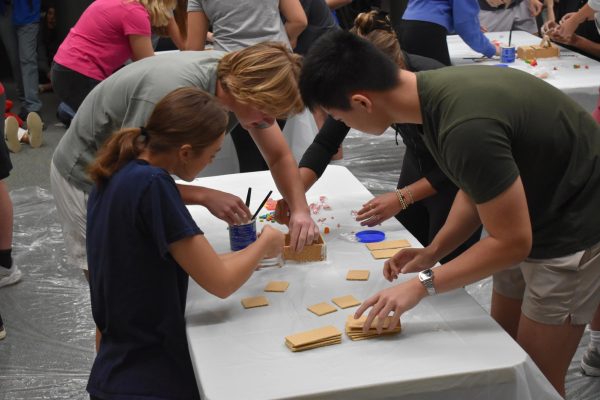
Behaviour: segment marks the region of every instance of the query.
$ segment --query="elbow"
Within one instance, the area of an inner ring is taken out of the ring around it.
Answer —
[[[306,16],[304,16],[304,18],[298,22],[298,28],[300,32],[304,31],[307,27],[308,26],[308,22]]]
[[[531,232],[527,232],[522,234],[515,237],[515,239],[511,245],[513,256],[516,262],[517,263],[522,261],[530,255],[532,247],[532,236]]]
[[[214,291],[213,290],[213,294],[221,299],[225,299],[232,295],[239,287],[234,284],[231,280],[225,280],[221,286]]]
[[[224,286],[214,291],[213,290],[213,294],[221,299],[225,299],[232,295],[235,291],[235,288],[233,288],[228,285],[224,285]]]

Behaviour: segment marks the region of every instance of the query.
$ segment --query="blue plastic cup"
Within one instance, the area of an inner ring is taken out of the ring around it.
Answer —
[[[500,50],[500,61],[503,63],[513,63],[515,60],[516,54],[516,50],[514,46],[510,46],[505,47],[501,47]]]
[[[246,224],[234,225],[230,225],[229,227],[230,247],[232,251],[236,251],[241,250],[253,243],[257,240],[256,223],[255,219]]]

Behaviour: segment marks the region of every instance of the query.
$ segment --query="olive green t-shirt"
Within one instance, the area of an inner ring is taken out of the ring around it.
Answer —
[[[582,250],[600,241],[600,127],[587,112],[562,92],[540,79],[519,70],[490,66],[452,67],[417,74],[417,83],[423,120],[423,132],[425,143],[445,174],[478,204],[491,200],[507,189],[520,176],[524,186],[533,232],[533,245],[530,258],[554,258]]]

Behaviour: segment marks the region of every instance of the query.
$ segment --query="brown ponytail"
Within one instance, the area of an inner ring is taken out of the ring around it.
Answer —
[[[386,13],[375,11],[371,11],[364,13],[360,13],[356,18],[351,32],[368,40],[380,50],[394,61],[400,68],[405,69],[406,65],[397,36]]]
[[[228,118],[227,113],[213,96],[197,88],[180,88],[171,92],[156,104],[145,128],[126,128],[113,134],[100,149],[95,160],[90,166],[88,171],[91,178],[97,185],[103,185],[116,172],[130,161],[138,157],[146,147],[152,154],[157,154],[170,151],[188,143],[194,150],[201,150],[209,146],[223,134],[227,126]]]

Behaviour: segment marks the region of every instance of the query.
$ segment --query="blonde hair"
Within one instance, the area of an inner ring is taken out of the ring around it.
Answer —
[[[218,62],[217,77],[223,89],[227,92],[238,102],[252,106],[272,117],[285,118],[301,112],[304,108],[298,86],[302,58],[289,50],[283,43],[273,42],[263,42],[226,55]]]
[[[101,185],[107,182],[110,177],[130,161],[138,157],[144,149],[148,149],[152,155],[170,151],[188,143],[194,150],[201,150],[209,146],[223,134],[227,126],[228,116],[225,110],[215,97],[198,88],[184,87],[172,91],[157,103],[144,128],[126,128],[113,134],[100,149],[95,160],[88,169],[89,176],[96,184]]]
[[[396,34],[386,13],[375,11],[371,11],[364,13],[360,13],[356,18],[353,26],[350,31],[355,34],[366,39],[394,61],[402,69],[406,68],[404,57]]]
[[[173,11],[177,5],[177,0],[136,0],[147,10],[150,16],[151,26],[159,28],[167,26],[169,21],[173,16]]]

